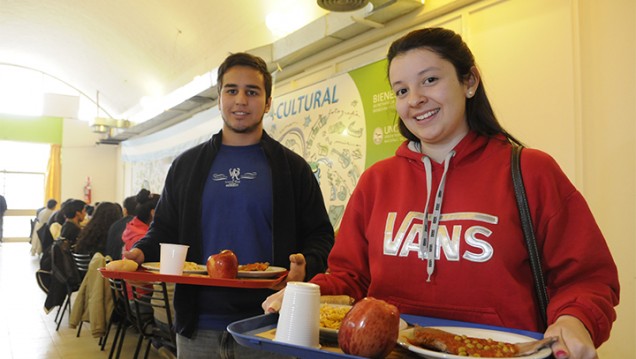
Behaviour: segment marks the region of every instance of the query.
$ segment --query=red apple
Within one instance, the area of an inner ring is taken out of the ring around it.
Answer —
[[[206,263],[207,271],[209,276],[213,278],[221,278],[232,279],[237,277],[238,271],[238,260],[236,256],[233,251],[229,250],[222,250],[220,253],[211,255],[208,259]]]
[[[384,301],[370,297],[367,297],[356,303],[343,319],[338,335],[338,342],[340,347],[345,353],[370,358],[385,358],[393,349],[396,343],[399,332],[399,322],[400,320],[398,308]]]

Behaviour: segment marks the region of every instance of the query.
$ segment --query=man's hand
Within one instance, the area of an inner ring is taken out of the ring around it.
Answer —
[[[293,254],[289,256],[290,262],[290,271],[287,276],[286,282],[299,281],[304,281],[306,274],[306,263],[304,255],[300,253],[296,253],[298,254]]]
[[[549,326],[545,332],[545,337],[554,336],[560,339],[551,346],[553,354],[556,359],[599,359],[593,342],[589,333],[581,321],[572,316],[565,315],[558,318],[553,324]]]
[[[297,253],[289,256],[290,262],[290,269],[285,280],[270,288],[275,290],[279,290],[285,287],[288,282],[304,281],[306,273],[306,262],[303,254]]]
[[[272,289],[281,291],[269,296],[262,304],[262,307],[265,313],[275,313],[279,311],[281,306],[284,293],[284,288],[288,282],[304,281],[306,274],[306,263],[304,255],[300,253],[290,255],[289,259],[290,261],[290,270],[285,280],[271,288]]]
[[[138,264],[141,265],[145,260],[144,252],[137,248],[134,248],[129,251],[124,250],[122,254],[123,258],[126,258],[134,261]]]

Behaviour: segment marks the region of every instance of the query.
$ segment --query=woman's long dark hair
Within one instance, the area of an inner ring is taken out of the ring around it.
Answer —
[[[471,70],[475,64],[474,56],[460,36],[451,30],[440,28],[425,28],[410,32],[393,42],[388,50],[387,57],[388,62],[387,73],[394,58],[411,50],[422,48],[429,49],[451,63],[455,69],[460,82],[466,81],[471,74]],[[473,97],[466,99],[466,117],[469,128],[481,135],[490,136],[502,134],[512,142],[522,144],[501,126],[496,117],[486,94],[483,79],[481,79]],[[410,141],[420,141],[405,125],[403,120],[399,117],[399,125],[400,133]]]
[[[95,209],[92,217],[86,226],[81,231],[77,238],[77,242],[75,246],[75,251],[78,253],[86,253],[93,254],[96,252],[103,252],[105,248],[107,235],[109,228],[114,222],[123,217],[122,209],[118,204],[109,202],[100,202]]]

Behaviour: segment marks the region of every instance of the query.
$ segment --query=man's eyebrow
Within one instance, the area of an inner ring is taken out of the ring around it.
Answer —
[[[250,89],[255,89],[262,90],[262,86],[253,84],[249,84],[244,86]],[[239,86],[238,84],[228,83],[227,84],[223,84],[224,89],[225,87],[238,88]]]

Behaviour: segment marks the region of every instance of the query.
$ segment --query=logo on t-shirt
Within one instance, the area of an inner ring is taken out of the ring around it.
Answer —
[[[244,174],[241,174],[241,170],[237,167],[238,168],[230,168],[228,171],[229,176],[224,174],[218,173],[213,174],[212,177],[213,181],[225,181],[225,187],[239,187],[241,180],[251,180],[256,179],[258,173],[254,172],[248,172]]]

